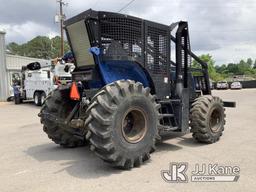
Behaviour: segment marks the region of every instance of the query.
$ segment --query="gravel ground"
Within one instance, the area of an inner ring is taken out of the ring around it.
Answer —
[[[158,145],[157,150],[152,156],[150,161],[139,168],[135,168],[129,171],[123,171],[111,168],[91,153],[87,147],[72,149],[65,149],[56,145],[49,140],[43,131],[37,115],[40,109],[32,104],[15,105],[11,103],[0,103],[0,180],[0,192],[18,192],[22,191],[31,192],[36,192],[40,191],[44,192],[87,191],[139,191],[143,192],[158,191],[205,191],[209,192],[214,191],[255,191],[256,181],[256,130],[256,89],[249,89],[247,90],[238,90],[214,91],[214,95],[218,95],[226,100],[237,101],[237,108],[227,108],[227,121],[224,135],[218,143],[210,145],[198,144],[192,138],[191,134],[183,136],[174,136],[170,139]],[[240,177],[238,182],[219,182],[215,183],[205,182],[191,182],[189,177],[189,183],[168,183],[163,180],[160,174],[161,170],[168,170],[170,162],[187,162],[189,166],[187,172],[189,176],[196,163],[200,163],[225,165],[230,166],[239,166],[241,170]]]

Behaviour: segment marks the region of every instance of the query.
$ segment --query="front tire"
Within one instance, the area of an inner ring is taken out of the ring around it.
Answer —
[[[192,104],[190,120],[191,131],[193,136],[197,141],[210,144],[215,142],[219,140],[222,135],[224,130],[225,120],[225,112],[224,114],[225,109],[224,109],[222,100],[218,97],[213,96],[209,95],[205,95],[207,96],[202,96],[196,99],[196,101]]]
[[[43,129],[44,131],[52,141],[64,147],[77,147],[85,145],[85,139],[83,135],[80,130],[81,129],[74,129],[70,127],[58,124],[59,123],[55,121],[50,118],[48,118],[48,114],[53,115],[58,118],[63,119],[65,119],[72,110],[76,103],[73,101],[69,99],[69,93],[70,89],[68,88],[58,88],[51,92],[46,99],[43,105],[39,116],[41,117],[41,122],[43,125]]]
[[[41,107],[43,105],[46,98],[46,96],[45,92],[42,92],[40,96],[40,101]]]
[[[41,96],[40,92],[35,92],[34,97],[34,104],[37,106],[41,106]]]
[[[100,158],[114,166],[119,168],[128,169],[140,166],[142,163],[150,158],[150,153],[155,150],[155,142],[158,135],[157,125],[158,119],[158,111],[159,105],[155,101],[155,97],[150,94],[149,88],[144,88],[142,84],[137,82],[120,80],[107,85],[97,94],[93,98],[90,105],[87,110],[88,118],[86,119],[85,126],[88,126],[89,130],[86,137],[90,142],[90,149],[96,153]]]

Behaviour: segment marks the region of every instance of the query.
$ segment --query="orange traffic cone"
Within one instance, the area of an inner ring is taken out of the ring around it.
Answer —
[[[80,95],[78,89],[78,88],[75,82],[73,82],[71,87],[70,94],[70,99],[73,100],[80,100]]]

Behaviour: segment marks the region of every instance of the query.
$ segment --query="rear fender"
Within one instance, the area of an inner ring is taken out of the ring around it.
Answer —
[[[124,79],[125,80],[133,80],[137,82],[141,82],[142,83],[144,87],[150,87],[154,92],[154,87],[151,79],[150,78],[149,74],[146,73],[145,69],[143,69],[140,65],[135,62],[131,61],[121,61],[115,60],[117,61],[105,61],[100,63],[99,66],[100,72],[103,80],[105,84],[108,84],[118,80]]]

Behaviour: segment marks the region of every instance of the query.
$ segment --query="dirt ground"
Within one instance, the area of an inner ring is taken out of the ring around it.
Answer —
[[[224,135],[218,143],[209,145],[199,144],[193,140],[191,134],[183,136],[176,136],[158,145],[156,152],[152,154],[151,160],[139,168],[135,168],[129,171],[123,171],[112,168],[99,159],[86,147],[71,149],[66,149],[58,146],[51,142],[43,131],[37,115],[40,109],[32,104],[28,104],[15,105],[11,103],[0,103],[0,192],[22,192],[20,191],[32,192],[99,191],[139,191],[143,192],[158,191],[205,191],[209,192],[214,191],[245,191],[249,192],[255,191],[256,181],[256,96],[256,89],[250,89],[246,90],[238,90],[214,91],[214,95],[219,95],[225,100],[237,101],[237,108],[226,108],[227,120]],[[168,170],[170,162],[187,162],[189,167],[188,170],[188,176],[196,163],[215,164],[233,166],[239,166],[241,171],[239,180],[236,182],[191,182],[190,177],[188,183],[168,183],[163,180],[161,176],[161,170]]]

